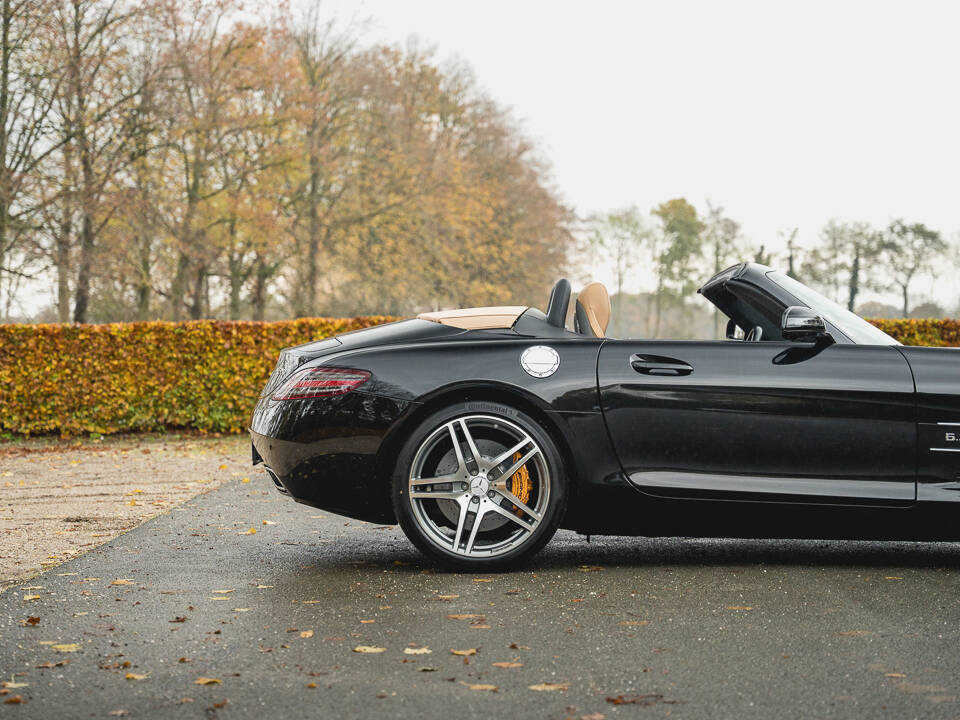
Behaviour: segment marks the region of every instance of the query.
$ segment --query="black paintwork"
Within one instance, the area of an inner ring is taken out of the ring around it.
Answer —
[[[310,400],[275,401],[263,395],[250,422],[255,458],[264,460],[283,490],[301,502],[369,521],[393,522],[388,489],[395,453],[428,414],[454,401],[515,406],[536,417],[553,436],[566,461],[572,496],[563,526],[588,533],[689,536],[960,539],[954,516],[960,507],[960,427],[960,350],[857,344],[827,321],[828,336],[814,343],[783,341],[778,323],[785,308],[804,304],[766,278],[767,268],[748,263],[716,276],[700,292],[722,309],[764,329],[762,342],[589,339],[550,323],[540,310],[529,309],[510,330],[466,331],[423,320],[408,320],[285,350],[276,372],[285,376],[298,366],[321,365],[366,370],[371,379],[347,395]],[[560,368],[549,378],[531,378],[519,365],[523,349],[545,343],[560,353]]]

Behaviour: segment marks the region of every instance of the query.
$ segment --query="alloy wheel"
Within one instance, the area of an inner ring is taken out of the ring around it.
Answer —
[[[494,558],[510,552],[527,542],[543,519],[550,499],[550,475],[544,452],[538,443],[518,425],[499,417],[484,415],[467,415],[447,421],[429,433],[419,446],[412,462],[408,485],[408,495],[414,520],[427,538],[441,549],[464,557]]]

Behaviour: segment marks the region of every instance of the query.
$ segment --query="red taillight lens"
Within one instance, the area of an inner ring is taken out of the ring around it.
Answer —
[[[329,367],[314,367],[298,371],[285,381],[271,396],[271,400],[282,400],[305,399],[334,396],[344,394],[351,391],[368,380],[371,374],[367,371]]]

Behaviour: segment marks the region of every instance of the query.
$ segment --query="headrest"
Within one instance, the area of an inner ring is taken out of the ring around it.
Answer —
[[[577,332],[588,336],[604,338],[611,314],[611,306],[608,292],[604,285],[598,282],[594,282],[585,286],[578,295],[576,303],[575,323]]]

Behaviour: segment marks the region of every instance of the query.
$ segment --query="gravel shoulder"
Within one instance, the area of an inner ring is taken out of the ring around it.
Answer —
[[[0,591],[100,545],[199,494],[219,486],[224,480],[256,477],[261,471],[250,468],[248,439],[244,435],[215,438],[168,435],[149,435],[74,442],[39,439],[0,443]]]

